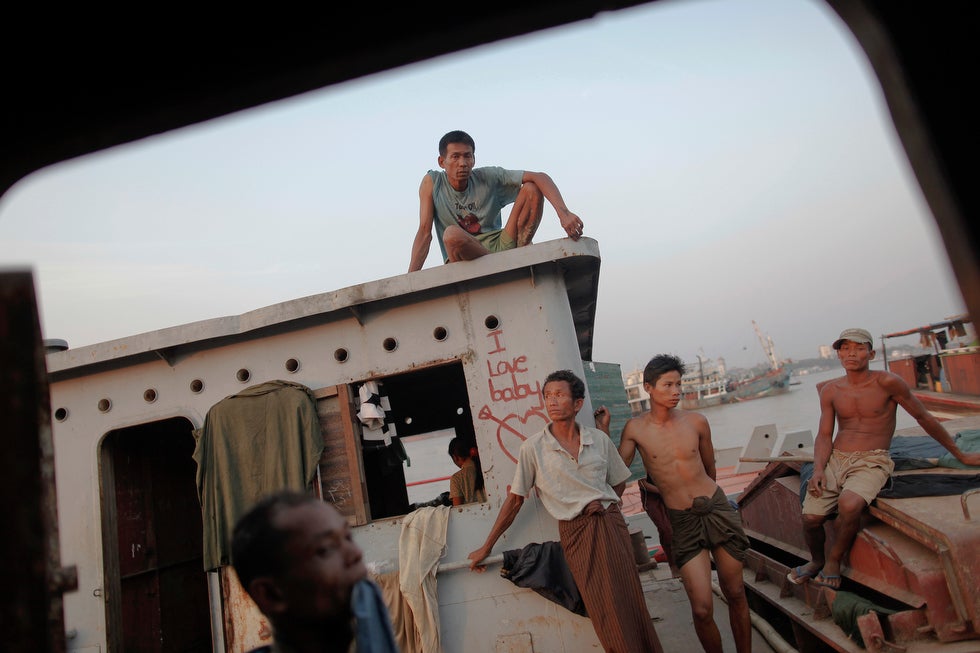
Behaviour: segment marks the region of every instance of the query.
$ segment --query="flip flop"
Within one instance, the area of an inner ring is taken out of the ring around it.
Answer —
[[[813,578],[816,572],[809,571],[805,571],[802,566],[798,566],[787,573],[787,579],[792,583],[796,585],[801,585],[807,582]]]
[[[825,575],[821,570],[812,581],[814,585],[825,587],[835,590],[839,590],[841,585],[842,580],[840,575]]]

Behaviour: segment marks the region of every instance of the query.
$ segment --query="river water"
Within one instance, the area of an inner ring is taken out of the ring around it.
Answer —
[[[843,370],[836,369],[791,377],[791,388],[789,392],[779,395],[697,410],[707,418],[711,427],[713,444],[716,449],[739,447],[745,444],[756,426],[775,424],[779,434],[808,429],[812,435],[816,435],[820,414],[819,400],[816,389],[817,383],[842,376]],[[897,414],[896,429],[908,428],[917,424],[901,407]]]

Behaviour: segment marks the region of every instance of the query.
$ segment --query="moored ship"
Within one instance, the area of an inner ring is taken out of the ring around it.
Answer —
[[[708,359],[698,355],[696,367],[692,367],[682,378],[682,398],[680,406],[683,409],[699,409],[721,404],[753,399],[785,393],[790,389],[790,371],[778,360],[772,338],[762,334],[757,324],[753,320],[753,326],[766,355],[768,368],[763,372],[742,378],[727,374],[724,359]]]
[[[77,591],[64,594],[65,626],[75,650],[210,650],[240,653],[270,642],[269,624],[242,590],[229,563],[225,529],[249,502],[273,488],[296,485],[332,503],[345,516],[392,613],[402,650],[424,631],[445,651],[533,650],[572,653],[596,650],[599,645],[590,620],[496,574],[469,574],[467,554],[479,546],[506,497],[522,441],[548,424],[540,382],[553,369],[571,369],[588,384],[583,415],[607,404],[619,425],[624,396],[620,366],[591,360],[600,257],[596,240],[542,242],[458,265],[441,266],[289,301],[236,316],[221,317],[78,348],[58,347],[46,355],[61,547],[77,569]],[[446,431],[474,441],[482,461],[487,501],[419,511],[411,500],[405,462],[421,454],[420,442]],[[402,584],[422,553],[402,544],[401,534],[426,520],[425,531],[437,558],[438,590],[424,620],[404,611]],[[519,550],[531,542],[558,540],[558,523],[532,498],[497,546],[500,551]]]
[[[975,328],[969,315],[961,314],[933,323],[909,329],[881,335],[880,356],[887,370],[903,378],[917,398],[940,420],[980,413],[980,348]],[[918,348],[906,348],[905,353],[887,341],[904,337],[918,337]]]
[[[777,356],[772,338],[767,335],[764,336],[754,320],[752,324],[767,358],[768,368],[765,372],[742,379],[735,380],[729,385],[728,390],[730,401],[737,401],[753,399],[784,393],[790,390],[789,370],[784,367]]]
[[[729,402],[728,389],[730,382],[726,370],[724,359],[705,359],[698,355],[698,363],[696,369],[689,369],[683,376],[681,380],[682,394],[680,408],[687,410],[704,408]]]
[[[741,380],[731,382],[727,388],[726,397],[728,402],[754,399],[788,392],[790,388],[790,371],[784,367],[780,366],[770,369],[763,373]]]

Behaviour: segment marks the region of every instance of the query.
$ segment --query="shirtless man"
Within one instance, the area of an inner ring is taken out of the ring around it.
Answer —
[[[682,361],[674,356],[662,354],[651,359],[644,369],[644,388],[649,394],[651,407],[648,413],[628,420],[623,430],[618,452],[628,466],[638,449],[648,475],[656,485],[666,506],[672,529],[672,558],[677,566],[690,602],[696,633],[706,653],[722,653],[722,642],[720,632],[714,620],[711,563],[712,557],[718,572],[719,584],[727,601],[731,628],[738,653],[748,653],[751,649],[751,621],[742,578],[743,561],[749,544],[739,516],[715,481],[716,468],[709,424],[702,414],[676,409],[681,397],[681,378],[684,368]],[[608,412],[600,411],[601,428],[608,431]]]
[[[869,365],[875,354],[872,335],[864,329],[850,328],[843,331],[833,345],[846,375],[818,385],[821,413],[817,435],[814,442],[814,469],[802,507],[805,539],[811,554],[811,562],[792,569],[788,575],[789,581],[799,584],[809,581],[836,589],[840,587],[842,559],[856,538],[862,513],[889,479],[894,467],[888,451],[895,431],[897,406],[904,408],[925,431],[965,465],[980,466],[980,453],[961,453],[948,432],[911,392],[903,378],[889,372],[870,370]],[[836,511],[836,540],[829,552],[825,552],[826,536],[823,523]],[[837,436],[832,439],[836,418]]]

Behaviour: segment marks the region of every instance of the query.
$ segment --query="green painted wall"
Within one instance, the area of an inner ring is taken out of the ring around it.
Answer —
[[[607,407],[611,412],[610,435],[611,439],[618,445],[623,428],[631,415],[620,365],[612,363],[606,363],[583,361],[585,380],[594,410],[603,405]],[[636,480],[645,476],[643,465],[639,455],[637,453],[630,468],[633,473],[629,481]]]

